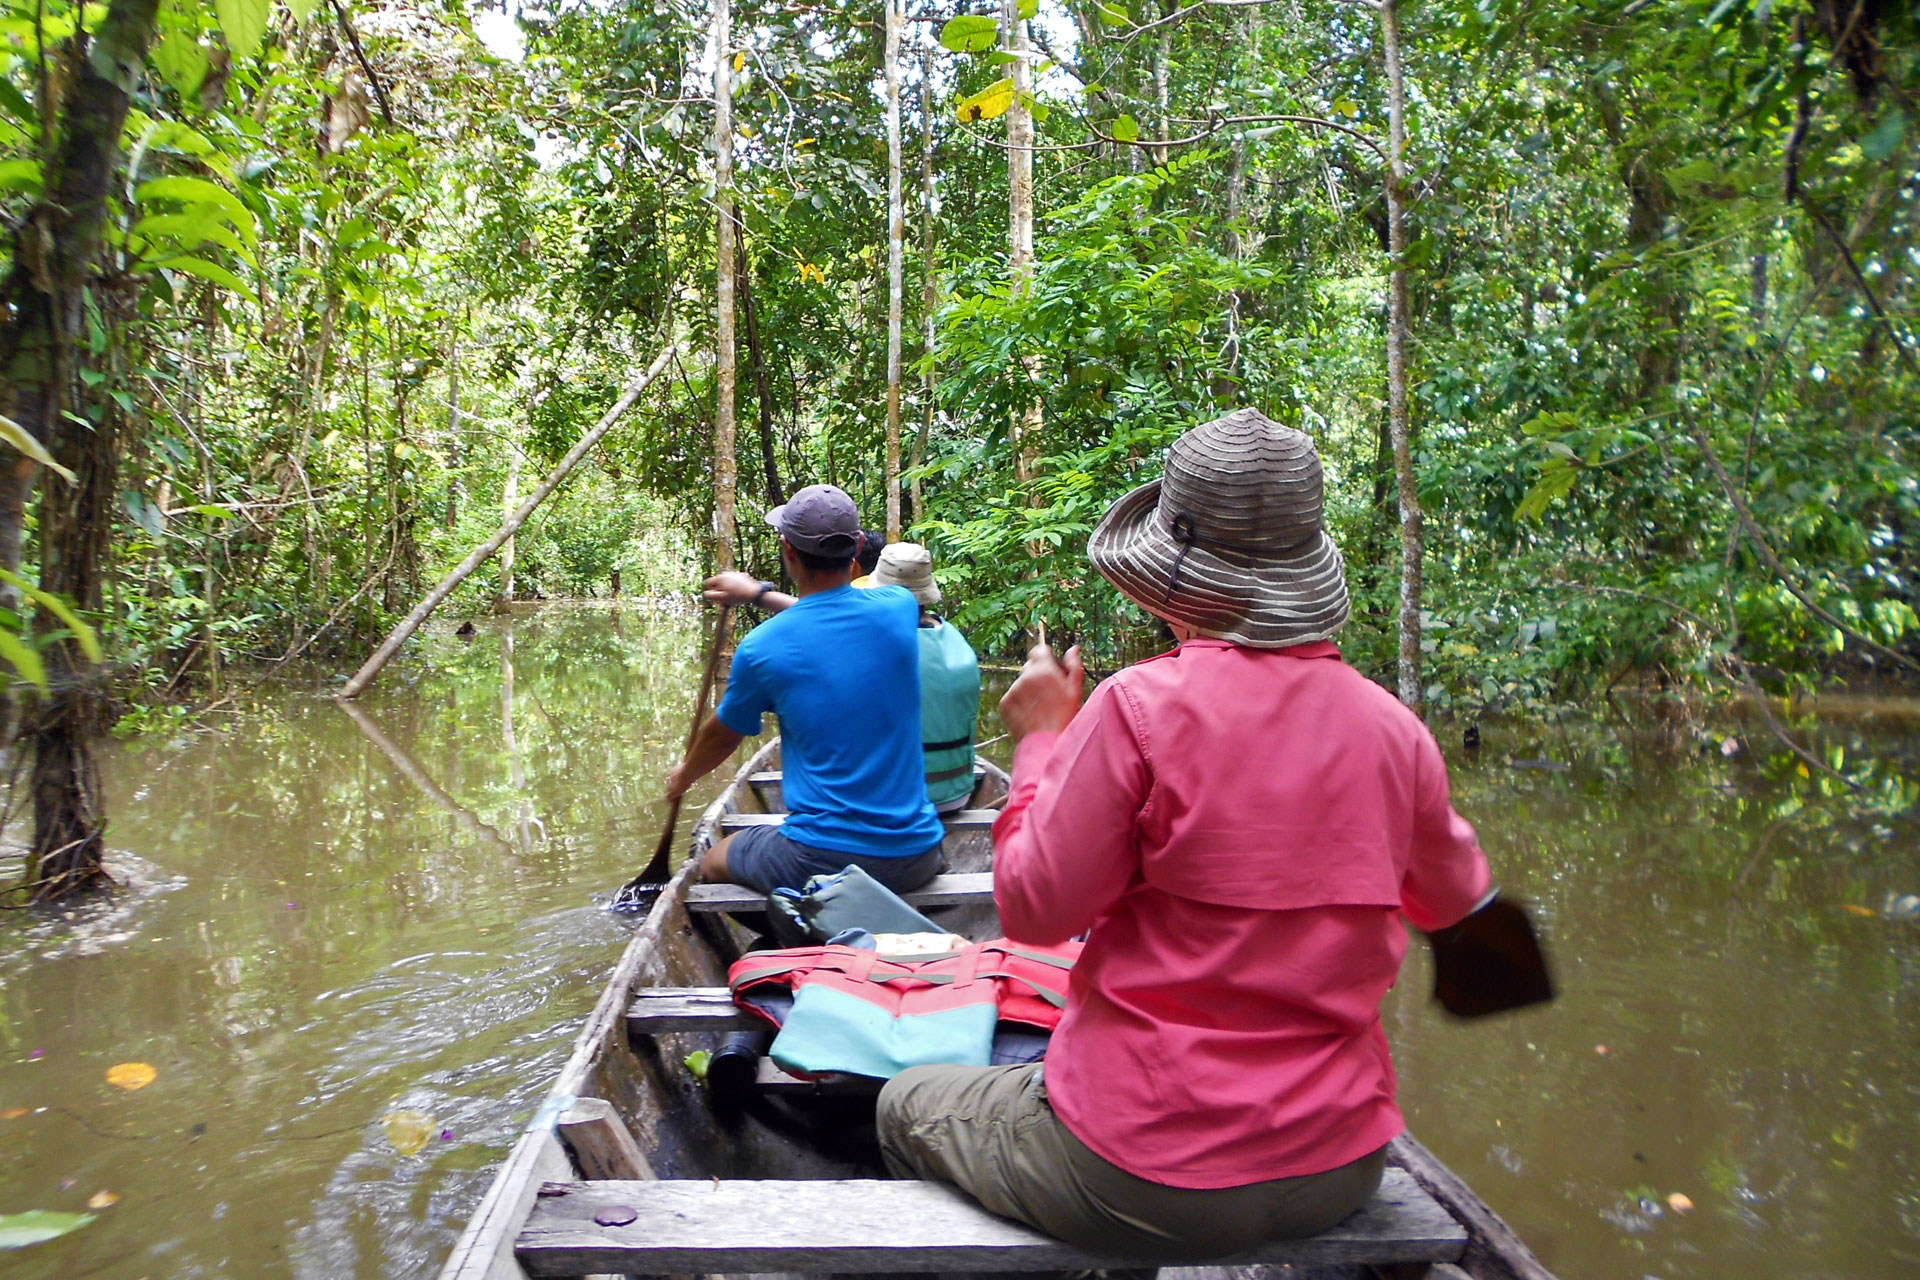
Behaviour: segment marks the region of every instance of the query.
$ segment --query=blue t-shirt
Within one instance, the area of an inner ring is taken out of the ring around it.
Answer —
[[[918,604],[906,589],[890,586],[862,590],[846,586],[806,596],[749,632],[736,649],[726,693],[716,714],[722,723],[745,736],[759,733],[764,712],[776,713],[782,738],[783,796],[788,809],[785,831],[792,840],[821,849],[878,856],[914,856],[938,845],[944,830],[928,798],[923,775],[919,677]]]

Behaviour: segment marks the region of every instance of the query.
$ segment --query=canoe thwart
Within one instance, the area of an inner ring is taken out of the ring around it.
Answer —
[[[738,1008],[726,987],[656,988],[639,988],[633,993],[625,1016],[629,1035],[649,1035],[676,1032],[722,1032],[767,1026],[765,1022]]]
[[[943,823],[950,831],[971,831],[988,829],[1001,814],[999,809],[964,809],[940,816]],[[731,812],[722,816],[719,823],[722,834],[730,834],[753,827],[782,825],[786,819],[786,813],[763,813]]]
[[[516,1258],[531,1277],[574,1276],[591,1273],[1036,1271],[1127,1267],[1128,1260],[1091,1253],[989,1213],[954,1187],[939,1183],[904,1180],[550,1182],[544,1187],[515,1243]],[[1389,1168],[1378,1193],[1366,1207],[1329,1232],[1307,1239],[1278,1242],[1212,1265],[1448,1262],[1462,1256],[1467,1233],[1403,1171]]]
[[[981,903],[990,904],[994,896],[991,872],[940,874],[918,889],[898,895],[914,907],[932,907]],[[766,909],[766,895],[749,887],[731,884],[705,883],[692,886],[687,895],[687,910],[694,912],[762,911]]]

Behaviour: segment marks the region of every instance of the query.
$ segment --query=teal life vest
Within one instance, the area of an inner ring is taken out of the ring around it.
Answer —
[[[919,628],[922,736],[928,799],[937,806],[965,798],[973,789],[973,755],[981,682],[976,654],[956,627],[939,619],[932,625]]]

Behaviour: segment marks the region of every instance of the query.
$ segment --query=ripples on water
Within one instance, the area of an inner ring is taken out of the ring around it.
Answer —
[[[632,924],[595,905],[645,861],[657,837],[659,783],[683,739],[701,638],[690,618],[558,609],[485,630],[470,644],[436,636],[365,699],[366,730],[313,687],[255,686],[218,731],[117,747],[107,769],[127,891],[71,920],[0,919],[0,1116],[0,1188],[0,1211],[80,1209],[98,1189],[122,1197],[86,1229],[0,1259],[7,1277],[431,1277],[556,1070]],[[1902,894],[1920,892],[1912,783],[1920,773],[1920,721],[1847,718],[1819,728],[1819,747],[1868,786],[1850,798],[1737,724],[1731,755],[1707,725],[1488,730],[1479,754],[1452,754],[1458,803],[1478,826],[1503,883],[1533,899],[1550,933],[1563,994],[1553,1007],[1476,1025],[1447,1024],[1423,997],[1430,978],[1418,950],[1386,1014],[1415,1131],[1497,1206],[1566,1278],[1904,1277],[1920,1273],[1920,923],[1889,917]],[[431,1118],[424,1148],[402,1155],[381,1122],[399,1110]],[[149,1061],[159,1076],[133,1094],[104,1083],[107,1066]]]

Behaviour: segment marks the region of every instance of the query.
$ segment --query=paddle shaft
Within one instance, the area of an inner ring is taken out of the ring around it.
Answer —
[[[712,689],[729,617],[731,605],[722,602],[718,609],[714,629],[707,652],[705,666],[683,754],[690,750],[701,726]],[[663,882],[668,878],[671,852],[681,808],[681,796],[676,796],[669,803],[668,815],[656,850],[646,867],[629,883],[632,887]]]

